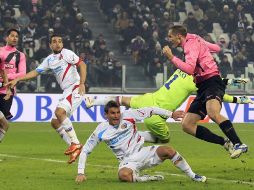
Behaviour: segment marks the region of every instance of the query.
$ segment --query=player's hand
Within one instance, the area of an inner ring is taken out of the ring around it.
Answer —
[[[83,174],[78,174],[76,177],[75,182],[79,184],[87,180],[86,176]]]
[[[4,96],[4,100],[6,100],[10,99],[10,98],[12,95],[12,93],[9,87],[7,87],[6,91],[6,95]]]
[[[168,47],[170,46],[164,46],[162,51],[165,56],[170,60],[172,60],[174,55],[173,54],[170,48]]]
[[[79,93],[82,97],[84,95],[86,91],[85,90],[85,85],[84,84],[80,84],[79,87]]]
[[[172,114],[172,118],[176,121],[181,121],[182,117],[183,119],[186,113],[184,111],[180,110],[178,111],[174,111]]]
[[[5,86],[9,86],[10,88],[14,88],[16,85],[18,81],[19,80],[15,79],[3,85]]]

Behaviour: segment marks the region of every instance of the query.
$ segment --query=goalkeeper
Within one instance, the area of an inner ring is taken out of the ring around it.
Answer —
[[[135,109],[139,108],[155,106],[171,111],[174,111],[182,105],[182,104],[192,93],[197,91],[195,84],[192,76],[185,73],[178,69],[177,69],[161,88],[156,91],[152,93],[147,93],[143,95],[135,96],[131,97],[123,96],[112,96],[92,98],[86,98],[87,107],[90,107],[94,105],[105,105],[108,101],[113,100],[117,101],[121,105]],[[170,138],[168,125],[165,118],[157,115],[153,115],[153,116],[144,120],[145,125],[150,131],[140,132],[147,142],[154,142],[165,143],[169,142],[169,138]],[[224,102],[244,104],[250,103],[254,103],[251,99],[245,96],[239,97],[232,96],[225,94],[223,98]],[[223,79],[226,85],[233,85],[248,82],[244,79]]]

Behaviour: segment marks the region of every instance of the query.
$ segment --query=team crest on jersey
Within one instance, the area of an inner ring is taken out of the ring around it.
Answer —
[[[124,129],[127,128],[127,124],[125,123],[120,126],[122,128],[120,129]]]

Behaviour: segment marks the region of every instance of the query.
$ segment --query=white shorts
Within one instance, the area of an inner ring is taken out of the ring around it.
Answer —
[[[119,164],[119,168],[118,171],[123,168],[128,168],[132,170],[136,173],[140,173],[138,172],[144,169],[149,168],[150,168],[159,164],[163,162],[162,161],[157,154],[156,151],[159,146],[160,145],[152,145],[154,146],[149,146],[141,148],[142,149],[138,152],[128,157],[124,158],[124,160]]]
[[[70,117],[77,108],[82,102],[82,97],[79,93],[79,85],[72,85],[72,86],[64,90],[63,94],[61,99],[59,99],[59,104],[58,102],[57,108],[63,108],[66,112],[67,116]],[[53,117],[54,118],[56,118],[55,113]]]

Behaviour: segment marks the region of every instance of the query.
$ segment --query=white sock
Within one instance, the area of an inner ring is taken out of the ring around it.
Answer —
[[[69,137],[71,142],[71,143],[78,144],[80,143],[77,137],[74,129],[72,123],[68,117],[66,117],[66,119],[62,122],[61,126],[62,126]]]
[[[172,159],[171,160],[175,166],[181,170],[187,175],[191,178],[194,178],[195,177],[195,173],[194,173],[189,165],[183,157],[177,152],[176,153]]]
[[[2,141],[4,137],[6,132],[5,131],[4,129],[0,128],[0,143]]]
[[[71,139],[70,138],[64,129],[62,125],[61,127],[60,127],[57,129],[56,130],[57,132],[64,141],[69,145],[71,145]]]
[[[93,105],[105,105],[110,101],[115,101],[121,105],[121,102],[122,96],[107,96],[103,97],[98,97],[94,99]]]
[[[150,131],[138,131],[139,134],[143,137],[144,137],[145,142],[156,143],[156,137],[153,135],[152,134]]]
[[[146,175],[142,176],[135,176],[135,181],[133,179],[133,182],[143,182],[151,181],[150,177],[149,179],[150,176]]]

